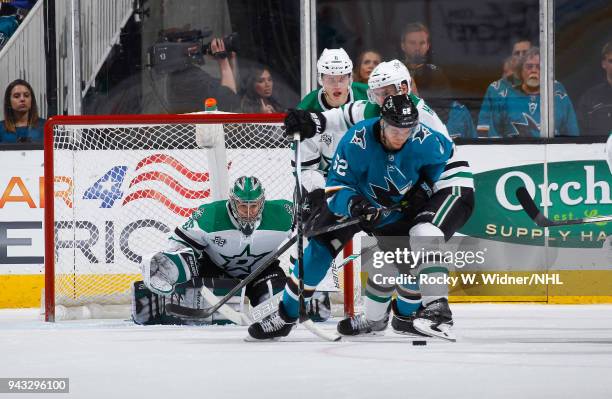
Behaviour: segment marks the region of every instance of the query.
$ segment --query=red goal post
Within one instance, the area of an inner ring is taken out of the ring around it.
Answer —
[[[199,114],[58,116],[49,119],[45,126],[44,158],[45,240],[45,276],[44,311],[46,321],[55,321],[57,309],[81,308],[82,317],[72,313],[67,318],[96,317],[99,306],[129,305],[129,287],[139,276],[138,264],[144,254],[163,247],[167,233],[204,202],[226,198],[230,182],[240,175],[251,174],[262,179],[268,199],[292,199],[293,179],[290,161],[293,155],[289,143],[282,134],[284,114],[247,114],[201,113]],[[345,287],[351,291],[344,294],[345,313],[354,313],[353,303],[359,286],[351,267],[345,267]],[[287,265],[288,256],[280,260]]]

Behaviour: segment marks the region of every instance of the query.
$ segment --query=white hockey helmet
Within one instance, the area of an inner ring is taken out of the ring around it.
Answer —
[[[343,75],[352,74],[353,64],[349,56],[343,48],[335,49],[329,49],[325,48],[323,51],[317,62],[318,81],[321,86],[323,85],[322,79],[322,75]]]
[[[375,99],[370,91],[393,84],[396,88],[396,94],[400,92],[402,82],[406,82],[408,87],[408,95],[411,91],[411,77],[409,72],[405,65],[400,61],[396,59],[386,62],[382,62],[373,69],[368,80],[368,97],[371,102],[376,103]]]

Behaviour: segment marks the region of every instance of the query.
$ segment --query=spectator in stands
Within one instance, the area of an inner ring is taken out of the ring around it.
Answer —
[[[5,118],[0,124],[0,142],[5,143],[10,143],[21,142],[25,143],[32,142],[42,142],[43,138],[44,126],[45,120],[39,117],[37,104],[34,92],[29,83],[24,80],[18,79],[9,84],[5,92],[3,109]]]
[[[401,40],[401,47],[404,53],[404,61],[410,72],[413,84],[411,91],[426,101],[436,112],[440,118],[447,126],[450,136],[457,138],[477,138],[475,127],[469,111],[465,106],[454,100],[451,96],[449,81],[443,71],[435,65],[426,63],[429,52],[431,48],[429,29],[421,23],[410,23],[403,29]]]
[[[579,117],[581,124],[583,135],[609,135],[612,131],[612,40],[603,47],[601,54],[601,65],[605,72],[605,81],[589,89],[581,98],[579,105]]]
[[[17,29],[19,25],[18,19],[16,15],[7,11],[8,5],[0,3],[0,51]]]
[[[489,127],[491,123],[493,106],[492,102],[494,98],[502,97],[507,93],[507,88],[520,84],[520,77],[515,73],[517,64],[519,60],[531,47],[531,41],[521,38],[514,42],[512,48],[512,53],[510,57],[509,70],[506,69],[506,65],[507,59],[504,63],[503,75],[501,79],[495,81],[490,84],[487,89],[480,110],[477,128],[478,132],[481,136],[487,136],[489,131]]]
[[[418,95],[424,99],[438,114],[444,123],[448,122],[449,117],[449,113],[451,109],[453,100],[451,97],[449,81],[443,71],[437,66],[426,62],[431,48],[430,37],[430,33],[427,27],[421,23],[416,22],[407,24],[402,32],[401,41],[401,48],[404,54],[404,61],[418,90]]]
[[[524,56],[519,59],[516,69],[516,75],[520,77],[520,83],[514,87],[509,87],[502,93],[498,93],[492,99],[493,106],[491,123],[489,129],[489,137],[540,137],[540,61],[539,48],[533,46]],[[554,107],[555,111],[554,126],[554,136],[577,136],[579,132],[575,112],[571,101],[563,85],[555,80],[554,85]]]
[[[170,112],[177,113],[196,112],[204,109],[203,101],[210,97],[216,98],[219,110],[228,112],[237,111],[239,107],[239,99],[233,70],[230,61],[236,58],[235,52],[229,53],[225,51],[224,43],[222,38],[214,38],[211,42],[211,52],[219,67],[221,79],[216,79],[200,68],[199,60],[193,62],[181,69],[174,71],[168,75],[167,83]]]
[[[240,103],[240,108],[242,112],[249,113],[267,113],[284,112],[285,108],[273,96],[274,83],[273,78],[268,67],[264,66],[254,68],[248,73],[243,86],[244,91]]]
[[[353,72],[353,81],[362,83],[367,84],[369,76],[372,71],[382,60],[380,53],[374,50],[368,50],[361,52],[357,58],[357,61],[354,67]]]
[[[502,70],[502,74],[501,79],[507,79],[511,77],[514,73],[513,66],[513,58],[514,57],[510,56],[505,58],[503,63]]]

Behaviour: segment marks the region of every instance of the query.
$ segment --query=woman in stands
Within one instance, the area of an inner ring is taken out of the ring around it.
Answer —
[[[367,50],[360,53],[357,59],[353,72],[353,77],[355,82],[359,82],[367,84],[370,75],[372,71],[382,60],[380,53],[374,50]]]
[[[36,99],[32,88],[29,83],[21,79],[17,79],[9,84],[6,89],[4,99],[4,120],[0,122],[0,142],[5,143],[12,143],[19,142],[23,143],[36,142],[42,142],[44,129],[45,120],[39,117]]]
[[[243,87],[245,91],[241,100],[241,111],[245,113],[269,113],[284,112],[285,108],[273,97],[274,82],[270,71],[267,67],[263,66],[252,69],[247,76]]]

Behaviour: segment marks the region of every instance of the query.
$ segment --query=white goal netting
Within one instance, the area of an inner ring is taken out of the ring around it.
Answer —
[[[129,303],[130,283],[141,278],[139,265],[143,255],[164,248],[168,233],[203,203],[226,198],[230,183],[241,175],[255,175],[263,182],[267,199],[293,199],[294,179],[290,162],[293,156],[289,143],[282,134],[282,123],[279,119],[257,124],[223,115],[224,123],[211,123],[211,115],[193,115],[194,121],[166,122],[172,117],[164,116],[164,124],[143,115],[138,122],[122,123],[96,118],[95,124],[63,118],[53,124],[53,149],[45,148],[53,155],[53,176],[45,176],[53,179],[55,251],[53,276],[55,291],[54,300],[56,305],[77,306],[94,303],[108,305]],[[282,265],[288,270],[288,253],[281,258]]]

